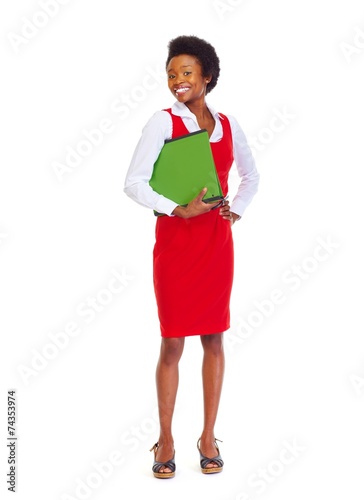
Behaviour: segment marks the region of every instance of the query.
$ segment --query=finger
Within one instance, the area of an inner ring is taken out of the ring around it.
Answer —
[[[197,194],[196,201],[201,202],[207,191],[207,188],[206,187],[202,189],[201,191],[198,195]]]
[[[227,220],[230,220],[231,219],[231,215],[228,213],[220,213],[221,217]]]

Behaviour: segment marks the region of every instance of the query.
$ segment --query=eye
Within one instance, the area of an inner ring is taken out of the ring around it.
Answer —
[[[174,75],[170,74],[172,75],[168,75],[168,79],[170,79],[174,78]]]
[[[184,74],[186,76],[190,75],[191,73],[191,71],[185,71]]]

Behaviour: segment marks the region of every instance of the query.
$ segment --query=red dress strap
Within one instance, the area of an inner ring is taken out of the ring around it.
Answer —
[[[210,143],[222,189],[225,196],[228,192],[228,177],[231,166],[234,159],[233,154],[233,143],[231,126],[228,117],[222,113],[218,113],[221,119],[221,123],[223,132],[223,136],[221,140],[217,142],[212,142]],[[170,114],[172,121],[172,138],[175,138],[189,133],[189,132],[182,119],[183,118],[172,113],[172,108],[168,108],[163,110]]]
[[[181,117],[173,114],[171,108],[164,109],[164,111],[166,111],[171,115],[172,121],[172,138],[174,138],[179,137],[179,136],[188,134],[189,132],[186,126],[185,126]]]

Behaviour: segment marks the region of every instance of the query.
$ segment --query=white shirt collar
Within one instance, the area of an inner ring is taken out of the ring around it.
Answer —
[[[192,118],[197,124],[197,120],[196,117],[189,109],[185,104],[178,101],[175,101],[172,107],[172,111],[175,115],[183,117],[187,117]],[[222,118],[216,110],[207,103],[206,104],[207,106],[215,120],[216,121],[217,121]]]

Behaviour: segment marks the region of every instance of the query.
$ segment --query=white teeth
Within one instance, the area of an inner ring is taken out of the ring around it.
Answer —
[[[187,92],[189,89],[190,88],[180,88],[175,91],[177,95],[178,94],[179,94]]]

